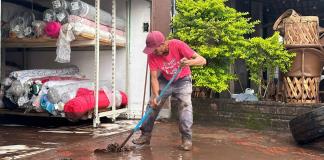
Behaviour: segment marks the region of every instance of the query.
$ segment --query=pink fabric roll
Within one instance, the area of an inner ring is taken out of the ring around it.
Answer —
[[[58,38],[60,32],[61,24],[58,22],[48,22],[45,27],[44,30],[47,36],[54,38]]]
[[[69,15],[69,22],[80,22],[84,25],[86,25],[94,28],[96,27],[96,23],[90,20],[77,16],[73,15]],[[100,30],[107,32],[112,32],[112,27],[110,26],[108,26],[100,24],[100,26],[99,24]],[[123,36],[123,37],[125,36],[125,32],[122,30],[116,29],[116,35]]]

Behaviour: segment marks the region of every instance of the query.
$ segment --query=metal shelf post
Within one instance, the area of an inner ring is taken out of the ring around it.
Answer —
[[[95,21],[96,25],[95,40],[95,74],[94,72],[95,80],[95,93],[94,91],[95,97],[95,105],[93,122],[93,126],[97,128],[100,123],[100,119],[98,111],[98,102],[99,84],[99,62],[100,50],[99,33],[100,15],[100,0],[96,0],[95,2],[96,12],[96,16]]]
[[[113,113],[112,120],[115,121],[117,115],[116,114],[116,86],[115,82],[116,66],[115,67],[116,59],[116,0],[112,0],[112,28],[113,26],[112,33],[112,89],[113,93],[112,110]]]

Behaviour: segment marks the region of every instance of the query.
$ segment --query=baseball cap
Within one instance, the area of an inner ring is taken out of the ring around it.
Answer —
[[[143,51],[144,53],[149,54],[153,53],[156,48],[157,48],[165,41],[165,37],[164,36],[161,32],[157,31],[153,31],[151,32],[147,35],[146,42],[146,46],[144,50]]]

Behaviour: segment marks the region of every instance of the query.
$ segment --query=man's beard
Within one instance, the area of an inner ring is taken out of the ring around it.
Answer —
[[[165,56],[169,54],[169,50],[167,50],[163,52],[162,55]]]

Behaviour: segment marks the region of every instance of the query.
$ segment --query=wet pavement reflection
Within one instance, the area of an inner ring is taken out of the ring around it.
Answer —
[[[180,151],[177,146],[181,143],[177,124],[176,122],[158,123],[155,127],[151,143],[151,145],[139,146],[135,146],[134,151],[119,153],[95,154],[93,151],[98,148],[104,148],[110,143],[120,143],[129,135],[125,131],[133,127],[135,121],[117,121],[117,124],[105,123],[103,128],[96,129],[92,129],[91,124],[87,124],[71,126],[62,126],[55,128],[27,127],[28,126],[1,126],[0,152],[3,159],[11,153],[2,154],[7,149],[1,147],[15,144],[21,146],[12,146],[23,150],[20,151],[25,151],[23,159],[30,159],[45,160],[49,159],[58,160],[68,159],[79,160],[125,160],[188,160],[210,160],[260,160],[293,160],[297,159],[306,160],[316,160],[324,159],[324,141],[320,141],[306,146],[297,146],[293,140],[289,132],[261,131],[237,128],[231,128],[210,124],[203,124],[196,123],[193,128],[193,151]],[[131,139],[138,137],[140,133],[135,133]],[[39,132],[41,131],[56,131],[58,132]],[[128,145],[134,146],[129,140]],[[29,153],[35,153],[31,155],[25,155]],[[66,131],[61,133],[59,131]]]

